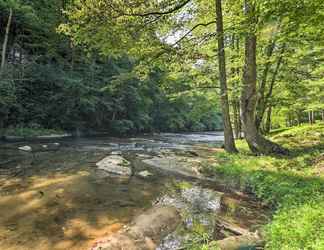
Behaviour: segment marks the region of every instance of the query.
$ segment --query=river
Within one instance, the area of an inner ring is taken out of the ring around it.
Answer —
[[[216,217],[225,217],[234,223],[249,229],[265,222],[267,218],[254,200],[228,191],[221,185],[200,173],[201,167],[214,161],[213,151],[220,150],[223,140],[223,132],[206,132],[202,133],[167,133],[127,138],[98,137],[73,139],[69,138],[58,140],[53,139],[49,140],[2,143],[0,149],[0,249],[13,250],[90,249],[98,239],[105,237],[121,229],[135,217],[147,209],[158,204],[176,205],[183,213],[183,222],[178,230],[164,239],[158,248],[160,250],[175,250],[190,240],[196,230],[217,237],[213,231]],[[128,161],[131,174],[123,177],[98,167],[97,163],[106,157]],[[18,149],[25,146],[32,151]]]

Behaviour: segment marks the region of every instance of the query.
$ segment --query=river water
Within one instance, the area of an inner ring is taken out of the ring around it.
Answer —
[[[249,228],[265,220],[254,201],[237,198],[237,194],[224,192],[211,182],[203,180],[199,170],[204,165],[213,161],[213,152],[221,147],[223,140],[223,132],[207,132],[203,133],[164,134],[148,135],[131,138],[120,138],[100,137],[39,141],[4,143],[0,144],[0,249],[13,250],[36,249],[40,250],[59,249],[90,249],[98,239],[105,237],[119,230],[146,209],[158,204],[173,205],[182,210],[183,222],[178,230],[164,239],[158,249],[163,250],[174,250],[187,243],[194,235],[203,234],[213,235],[215,215],[224,217],[228,216],[235,222]],[[129,161],[132,174],[128,176],[118,176],[99,169],[96,163],[106,157],[114,155]],[[32,147],[32,152],[26,152],[17,148],[27,146]],[[140,173],[146,173],[150,176],[141,176]],[[225,205],[221,203],[225,200],[230,201]]]

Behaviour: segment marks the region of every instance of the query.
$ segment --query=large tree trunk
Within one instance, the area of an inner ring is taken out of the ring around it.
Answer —
[[[256,85],[257,72],[256,69],[256,47],[257,41],[255,33],[255,25],[256,21],[255,18],[254,7],[250,5],[249,0],[245,0],[245,9],[250,28],[246,36],[245,41],[245,62],[243,76],[243,83],[241,97],[241,117],[243,128],[246,140],[252,152],[256,153],[267,154],[285,154],[288,152],[277,144],[270,141],[262,136],[259,132],[256,126],[255,121],[255,115],[257,98]]]
[[[233,152],[231,153],[237,152],[235,145],[232,127],[230,117],[229,107],[228,94],[226,74],[226,64],[224,43],[223,24],[222,8],[221,4],[221,0],[215,0],[216,6],[216,19],[217,27],[218,49],[219,71],[220,82],[221,96],[221,105],[223,117],[224,133],[224,147],[227,152]]]
[[[6,28],[4,40],[2,48],[2,54],[0,70],[0,76],[1,76],[4,70],[6,59],[7,46],[9,34],[11,24],[12,20],[13,12],[12,8],[10,8],[9,13],[9,15]]]

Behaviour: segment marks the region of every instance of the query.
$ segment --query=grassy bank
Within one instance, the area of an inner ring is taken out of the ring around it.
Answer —
[[[64,131],[55,129],[48,129],[40,127],[10,127],[12,128],[8,128],[2,131],[2,135],[5,136],[10,136],[26,138],[30,138],[40,136],[46,136],[55,134],[56,135],[63,135],[64,133]]]
[[[251,155],[245,142],[241,141],[238,142],[239,154],[233,155],[222,152],[216,154],[217,163],[207,167],[206,171],[210,174],[217,174],[243,190],[253,193],[265,203],[273,208],[275,212],[271,223],[265,227],[266,249],[277,250],[291,250],[308,249],[319,250],[324,249],[324,129],[324,123],[313,125],[306,125],[288,129],[271,134],[271,139],[283,145],[291,151],[290,155],[286,157],[264,156],[255,156]]]

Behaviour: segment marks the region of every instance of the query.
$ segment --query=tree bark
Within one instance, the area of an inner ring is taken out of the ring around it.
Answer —
[[[233,100],[232,106],[233,106],[234,125],[235,138],[237,139],[241,138],[241,129],[240,116],[240,112],[239,101]]]
[[[260,124],[261,126],[263,116],[262,111],[264,109],[265,105],[265,93],[266,85],[268,77],[268,74],[270,70],[271,66],[271,62],[269,61],[272,56],[275,45],[275,42],[271,39],[268,46],[267,47],[266,56],[268,61],[266,62],[259,87],[259,97],[258,95],[256,110],[257,108],[256,117],[256,125],[259,130]]]
[[[279,57],[275,66],[275,69],[270,82],[269,87],[268,93],[265,96],[265,86],[264,84],[264,89],[260,90],[260,99],[259,99],[257,104],[256,121],[256,125],[258,129],[259,129],[263,119],[266,109],[268,105],[269,99],[271,98],[275,82],[276,82],[277,76],[279,72],[280,67],[282,63],[283,58],[283,54],[285,50],[286,47],[285,44],[284,44],[280,53]],[[262,95],[261,93],[262,91]]]
[[[256,20],[254,10],[254,6],[250,5],[249,0],[245,0],[245,9],[249,27],[250,30],[247,32],[245,40],[245,62],[243,76],[243,83],[241,97],[241,118],[244,132],[246,140],[252,152],[259,154],[286,154],[288,151],[277,144],[267,139],[260,134],[256,126],[255,121],[255,115],[257,98],[256,85],[257,74],[256,55],[256,48],[257,40],[255,32],[255,28]]]
[[[271,121],[272,107],[273,106],[269,105],[267,113],[267,117],[265,125],[264,130],[265,133],[269,133],[271,129]]]
[[[226,63],[224,43],[223,24],[222,8],[222,4],[221,0],[215,0],[216,8],[216,16],[218,47],[219,74],[220,81],[221,97],[221,105],[223,117],[224,133],[224,147],[227,152],[235,153],[237,150],[235,144],[232,127],[230,117],[229,107],[228,94],[226,74]]]
[[[2,56],[0,70],[0,76],[2,75],[4,70],[6,59],[7,46],[9,34],[11,24],[12,20],[13,12],[12,8],[10,8],[9,13],[9,15],[6,28],[4,40],[2,48]]]
[[[235,139],[237,139],[241,138],[241,129],[240,114],[239,93],[239,82],[235,79],[232,84],[233,89],[231,93],[231,103],[233,111],[233,115],[234,135]],[[236,76],[239,76],[240,72],[239,67],[234,67],[235,63],[235,59],[237,55],[232,54],[231,57],[231,62],[232,66],[231,71],[231,77],[236,78]],[[235,49],[238,54],[239,52],[239,40],[233,33],[231,40],[231,50],[234,54]]]

